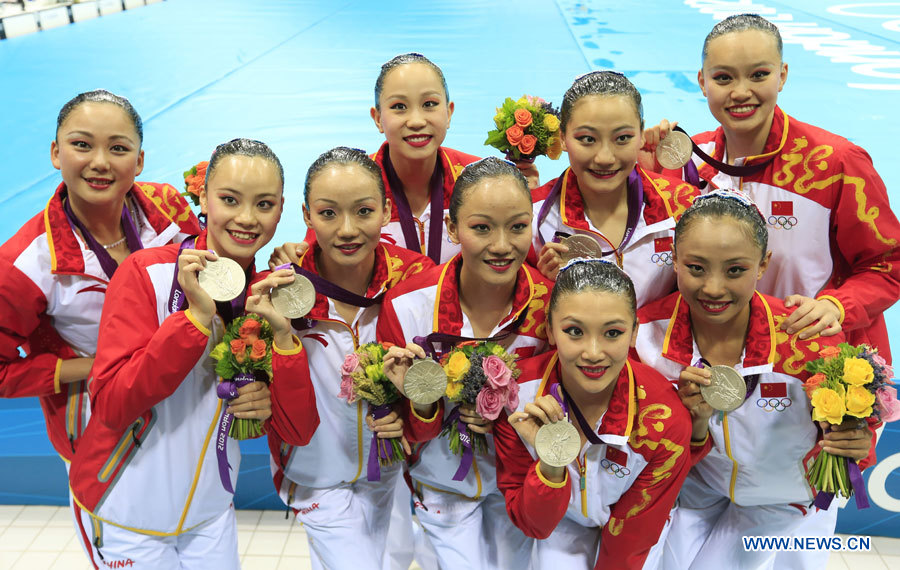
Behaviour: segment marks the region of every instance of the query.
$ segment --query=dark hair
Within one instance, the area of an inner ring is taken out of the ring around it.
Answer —
[[[635,288],[632,281],[626,273],[616,265],[604,260],[575,258],[560,270],[551,293],[547,314],[548,321],[552,319],[552,315],[561,297],[569,294],[587,291],[607,292],[622,296],[627,300],[633,316],[637,320],[636,313],[637,309]]]
[[[512,177],[531,202],[531,194],[526,179],[515,165],[511,162],[494,157],[488,157],[472,163],[464,168],[455,182],[449,206],[449,216],[452,223],[457,223],[458,213],[467,192],[470,188],[485,179],[506,176]]]
[[[449,104],[449,91],[446,80],[442,71],[436,64],[420,53],[411,52],[404,54],[398,55],[382,65],[380,72],[376,81],[374,91],[375,105],[376,109],[380,110],[380,97],[385,79],[388,73],[394,69],[402,65],[417,63],[421,63],[427,65],[434,70],[440,79],[445,95],[446,100]]]
[[[284,174],[282,165],[280,161],[273,151],[264,143],[255,140],[243,138],[236,138],[217,146],[212,155],[209,161],[204,182],[204,185],[208,185],[210,178],[222,159],[228,156],[235,156],[260,157],[266,159],[277,167],[282,190],[284,186]]]
[[[744,14],[732,15],[717,23],[706,37],[703,44],[701,62],[702,64],[708,55],[708,51],[709,45],[712,40],[724,35],[735,32],[740,32],[750,30],[757,30],[770,34],[776,41],[777,50],[780,58],[783,57],[783,41],[777,26],[759,15],[746,13]]]
[[[749,198],[732,191],[716,191],[695,198],[692,204],[682,215],[676,224],[674,240],[676,253],[679,240],[695,220],[699,218],[715,218],[727,216],[744,223],[745,234],[761,249],[762,257],[766,255],[768,242],[768,231],[765,220],[757,207]]]
[[[643,109],[640,94],[633,84],[622,74],[614,71],[595,71],[577,77],[570,88],[565,93],[561,107],[561,130],[565,132],[575,105],[582,98],[593,95],[604,96],[623,96],[631,99],[639,116],[641,129],[643,129]]]
[[[108,103],[113,104],[121,108],[125,111],[132,123],[137,133],[140,144],[143,140],[143,127],[141,118],[128,99],[126,98],[101,89],[80,93],[63,105],[58,115],[57,122],[57,132],[60,129],[64,122],[73,111],[81,105],[88,102],[99,103]]]
[[[382,206],[386,205],[386,192],[382,175],[382,170],[378,164],[367,155],[364,151],[341,146],[327,151],[319,156],[308,169],[304,189],[304,203],[308,206],[312,181],[321,171],[330,166],[343,166],[358,165],[366,171],[375,179],[381,198]]]

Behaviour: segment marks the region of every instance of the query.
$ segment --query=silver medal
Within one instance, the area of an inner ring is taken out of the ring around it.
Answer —
[[[237,262],[229,258],[220,257],[214,261],[207,261],[206,266],[198,275],[198,281],[201,288],[215,301],[229,301],[236,298],[246,289],[246,279],[244,271]]]
[[[279,314],[290,319],[300,318],[308,314],[314,305],[316,298],[316,291],[310,280],[304,276],[295,273],[293,282],[274,288],[271,292],[271,301],[273,306]]]
[[[726,412],[733,411],[742,405],[746,396],[746,383],[742,375],[735,369],[729,366],[718,365],[710,367],[711,375],[709,386],[700,385],[700,392],[705,401],[714,409]]]
[[[690,161],[693,151],[693,147],[690,137],[679,131],[671,131],[657,146],[655,153],[658,161],[660,165],[667,169],[673,170],[680,169]]]
[[[447,385],[447,376],[440,364],[430,359],[422,359],[414,362],[408,370],[404,379],[404,391],[408,399],[417,405],[428,405],[437,401],[444,395]]]
[[[568,252],[561,254],[562,263],[567,263],[573,259],[578,258],[599,259],[604,255],[601,246],[596,240],[589,236],[581,234],[576,234],[562,239],[560,243],[568,247]]]
[[[576,428],[566,420],[544,425],[540,427],[535,437],[535,450],[541,461],[546,465],[554,467],[565,467],[577,458],[581,447],[581,438]]]

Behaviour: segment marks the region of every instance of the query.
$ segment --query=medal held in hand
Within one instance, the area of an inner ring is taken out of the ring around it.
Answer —
[[[207,262],[206,266],[198,275],[198,281],[201,288],[215,301],[223,302],[235,299],[245,290],[246,280],[244,271],[236,261],[220,256],[217,260]]]
[[[404,391],[408,399],[416,404],[429,405],[439,400],[447,390],[447,375],[440,364],[430,359],[422,359],[413,363],[407,372],[404,381]]]
[[[709,386],[700,385],[700,392],[705,401],[714,409],[725,412],[730,412],[741,406],[745,400],[747,389],[746,383],[742,375],[734,368],[724,365],[719,365],[710,367],[711,377]]]
[[[274,288],[271,293],[271,299],[273,306],[279,314],[290,319],[301,318],[308,314],[315,304],[316,296],[316,291],[311,281],[304,276],[294,273],[294,280],[290,283]]]
[[[671,131],[664,139],[660,141],[656,148],[655,154],[660,165],[667,169],[674,170],[680,169],[690,161],[693,151],[693,146],[689,136],[679,131]]]
[[[567,263],[573,259],[577,258],[596,259],[602,258],[603,254],[602,248],[598,242],[589,236],[577,234],[562,239],[560,243],[568,247],[568,252],[561,254],[562,263]]]
[[[568,420],[568,413],[565,420],[543,425],[539,429],[535,437],[535,450],[543,464],[554,467],[565,467],[577,458],[581,445],[580,435],[577,430]]]

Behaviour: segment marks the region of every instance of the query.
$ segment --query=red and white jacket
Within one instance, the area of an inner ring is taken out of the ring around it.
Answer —
[[[312,488],[327,488],[356,481],[364,473],[373,434],[365,424],[366,405],[362,400],[350,405],[339,396],[341,380],[340,370],[345,357],[363,344],[375,341],[377,321],[381,307],[380,303],[360,309],[351,323],[347,323],[336,311],[333,300],[317,292],[315,305],[304,320],[309,327],[295,332],[302,342],[310,366],[302,375],[287,379],[290,383],[313,382],[320,424],[310,442],[302,447],[296,447],[285,442],[277,428],[270,431],[268,437],[275,486],[284,497],[291,497],[297,484]],[[425,256],[388,243],[381,243],[375,249],[375,269],[366,297],[376,297],[409,277],[434,266],[432,261]],[[301,401],[274,411],[273,416],[283,413],[289,417],[307,413]],[[301,267],[316,274],[315,251],[309,250],[301,259]]]
[[[432,222],[431,218],[430,207],[426,207],[423,213],[414,220],[419,238],[418,243],[410,244],[406,243],[401,225],[396,202],[385,167],[385,155],[388,151],[389,145],[386,141],[372,157],[382,169],[382,174],[387,196],[391,201],[391,221],[382,231],[382,239],[414,251],[426,254],[429,232]],[[449,239],[444,221],[444,217],[449,214],[449,205],[454,183],[465,166],[480,159],[476,156],[471,155],[446,147],[440,147],[437,152],[442,167],[443,179],[443,207],[441,219],[436,221],[442,228],[441,250],[440,263],[446,262],[459,252],[459,245],[452,243]]]
[[[850,344],[869,343],[890,362],[890,349],[883,312],[900,298],[900,224],[890,207],[885,186],[866,151],[842,137],[793,119],[776,106],[772,127],[762,155],[739,160],[737,165],[749,165],[773,158],[761,171],[742,178],[728,175],[694,157],[701,178],[709,182],[708,191],[717,188],[739,190],[749,195],[758,205],[769,226],[769,247],[773,253],[770,264],[758,287],[761,292],[782,298],[794,293],[833,300],[841,308],[844,331]],[[725,152],[725,135],[721,128],[697,135],[693,139],[704,152],[721,161]]]
[[[61,183],[44,210],[36,215],[0,248],[0,311],[4,316],[0,331],[0,398],[39,396],[51,443],[64,460],[69,461],[91,414],[84,380],[60,385],[59,373],[62,360],[78,357],[91,357],[95,354],[102,306],[106,295],[108,280],[95,255],[70,225],[63,209],[66,187]],[[187,235],[199,233],[198,221],[176,189],[166,184],[136,182],[126,199],[133,213],[144,247],[153,247],[182,241]],[[28,355],[23,359],[19,354],[19,346]]]
[[[644,197],[636,227],[622,254],[622,267],[634,281],[638,307],[672,292],[675,287],[675,277],[672,268],[672,245],[676,221],[701,191],[684,181],[635,167],[643,185]],[[529,262],[534,266],[544,243],[552,242],[557,232],[573,235],[584,234],[593,237],[608,252],[611,248],[585,214],[583,199],[575,176],[568,167],[562,174],[559,199],[546,210],[546,217],[539,221],[539,215],[559,178],[553,180],[532,192],[535,232]],[[616,262],[612,254],[606,258]]]
[[[755,375],[759,382],[742,406],[731,412],[713,415],[709,421],[709,436],[702,446],[696,446],[692,453],[701,458],[688,476],[700,480],[740,506],[794,503],[808,505],[816,494],[805,478],[806,468],[819,452],[820,429],[811,418],[812,408],[802,386],[811,374],[804,369],[806,362],[818,358],[818,351],[827,346],[837,345],[844,340],[843,334],[802,340],[781,330],[781,325],[795,309],[784,307],[782,300],[756,292],[750,303],[750,320],[742,360],[735,368],[750,382]],[[701,355],[692,334],[689,306],[678,292],[638,310],[639,326],[636,350],[642,361],[673,382],[677,382],[683,368],[699,362]],[[874,431],[870,456],[860,463],[862,468],[875,462]]]
[[[89,386],[93,414],[74,457],[70,472],[70,484],[77,504],[97,519],[135,532],[159,536],[178,535],[221,515],[231,504],[234,495],[223,488],[218,469],[215,438],[226,403],[215,395],[218,379],[209,353],[223,336],[225,324],[220,316],[214,317],[211,331],[193,318],[189,309],[171,313],[170,298],[179,249],[176,244],[137,252],[127,258],[110,283],[110,291],[101,322],[97,353]],[[297,338],[293,349],[286,352],[273,347],[271,397],[273,411],[288,405],[302,407],[307,413],[291,416],[274,413],[268,425],[297,446],[309,441],[318,423],[312,385],[307,381],[285,382],[285,378],[305,378],[308,360]],[[237,442],[229,437],[226,443],[232,488],[235,484],[240,464],[240,450]],[[196,249],[207,249],[205,231],[197,238]]]
[[[377,340],[404,346],[418,336],[426,336],[433,332],[469,337],[474,336],[471,323],[460,307],[459,296],[459,276],[462,260],[458,255],[450,261],[420,274],[391,290],[386,296],[377,328]],[[472,467],[463,481],[454,481],[452,477],[459,466],[460,457],[451,453],[446,438],[430,440],[438,436],[443,420],[450,415],[453,406],[442,400],[433,418],[424,418],[417,415],[411,405],[406,407],[409,435],[413,441],[424,443],[417,447],[411,459],[410,474],[415,481],[439,491],[456,493],[476,500],[496,490],[495,462],[492,437],[488,435],[488,453],[483,455],[476,453]],[[489,333],[491,337],[513,332],[497,342],[509,352],[524,358],[544,351],[547,344],[545,314],[552,284],[535,269],[523,263],[518,272],[511,312]],[[439,353],[447,352],[452,346],[442,343],[434,343]],[[511,328],[517,321],[521,322],[516,330]]]
[[[596,527],[602,534],[600,552],[594,568],[639,568],[659,536],[690,467],[689,445],[691,430],[690,417],[668,382],[651,368],[629,358],[619,376],[607,410],[594,428],[602,444],[586,443],[575,462],[569,465],[563,483],[553,483],[542,476],[535,450],[521,440],[503,413],[494,424],[498,484],[505,497],[510,518],[526,535],[551,541],[556,539],[553,531],[563,517],[586,527]],[[519,393],[519,411],[538,397],[549,394],[552,386],[561,380],[556,350],[520,362]]]

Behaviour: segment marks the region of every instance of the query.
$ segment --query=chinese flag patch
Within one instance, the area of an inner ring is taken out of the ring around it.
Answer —
[[[771,211],[772,215],[779,216],[793,216],[793,201],[773,201],[771,205]]]
[[[782,398],[787,396],[787,392],[786,383],[782,382],[775,382],[771,383],[761,383],[760,386],[761,397],[766,398]]]
[[[654,249],[655,253],[667,252],[671,251],[672,247],[673,239],[670,235],[669,237],[657,238],[654,241]]]
[[[627,455],[625,452],[615,448],[611,446],[607,446],[606,453],[606,459],[612,462],[622,466],[627,466]]]

